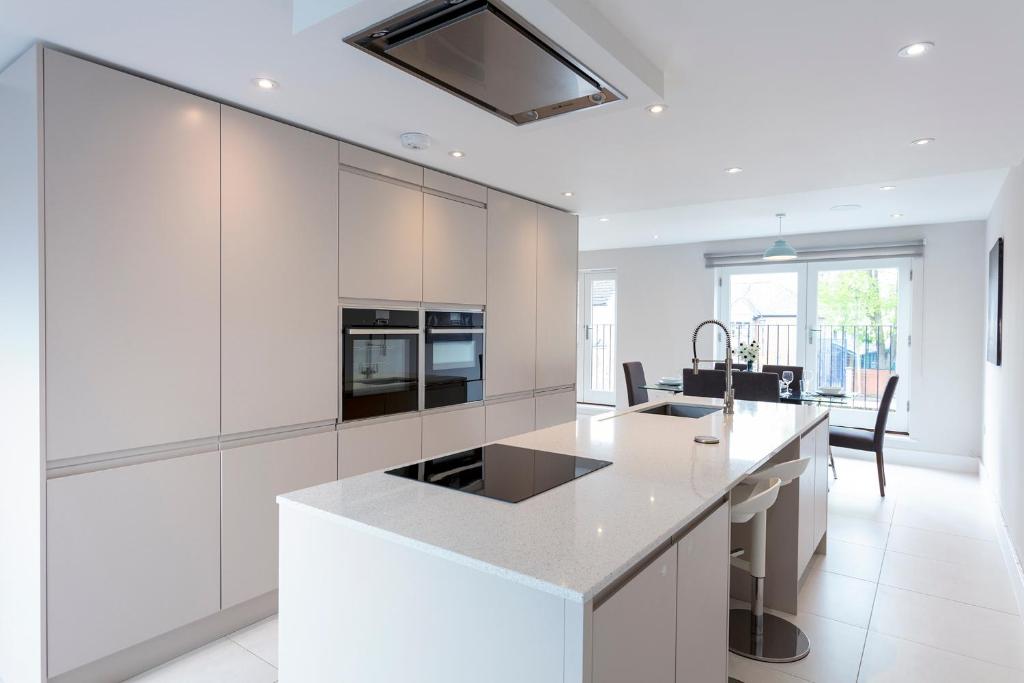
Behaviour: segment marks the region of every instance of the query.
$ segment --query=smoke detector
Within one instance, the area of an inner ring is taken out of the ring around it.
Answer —
[[[400,140],[403,147],[407,149],[416,150],[424,150],[429,148],[431,144],[431,139],[429,135],[417,132],[407,132],[400,135]]]

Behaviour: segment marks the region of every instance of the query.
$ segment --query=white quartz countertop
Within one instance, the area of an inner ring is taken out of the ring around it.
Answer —
[[[329,517],[341,523],[577,601],[588,601],[681,529],[789,443],[821,420],[829,410],[823,406],[737,401],[735,414],[727,417],[721,411],[696,419],[638,413],[640,409],[667,402],[695,405],[721,405],[721,400],[681,396],[669,401],[656,401],[619,413],[591,417],[506,439],[499,443],[611,461],[612,465],[523,501],[513,504],[376,472],[329,483],[280,496],[279,503]],[[693,442],[695,434],[719,436],[719,445],[703,445]]]

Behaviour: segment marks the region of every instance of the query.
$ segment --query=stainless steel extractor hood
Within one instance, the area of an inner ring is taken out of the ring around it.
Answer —
[[[429,0],[346,38],[346,42],[518,125],[622,99],[622,95],[502,4],[493,0]]]

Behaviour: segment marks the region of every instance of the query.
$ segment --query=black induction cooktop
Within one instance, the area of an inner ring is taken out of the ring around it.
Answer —
[[[512,503],[517,503],[607,466],[612,462],[499,444],[492,444],[463,452],[440,457],[390,470],[389,474]]]

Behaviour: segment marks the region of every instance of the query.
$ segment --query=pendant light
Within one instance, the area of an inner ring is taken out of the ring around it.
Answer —
[[[768,248],[763,253],[762,260],[767,261],[789,261],[797,258],[797,252],[786,240],[781,237],[782,231],[782,220],[786,214],[784,213],[775,214],[779,221],[779,238]]]

